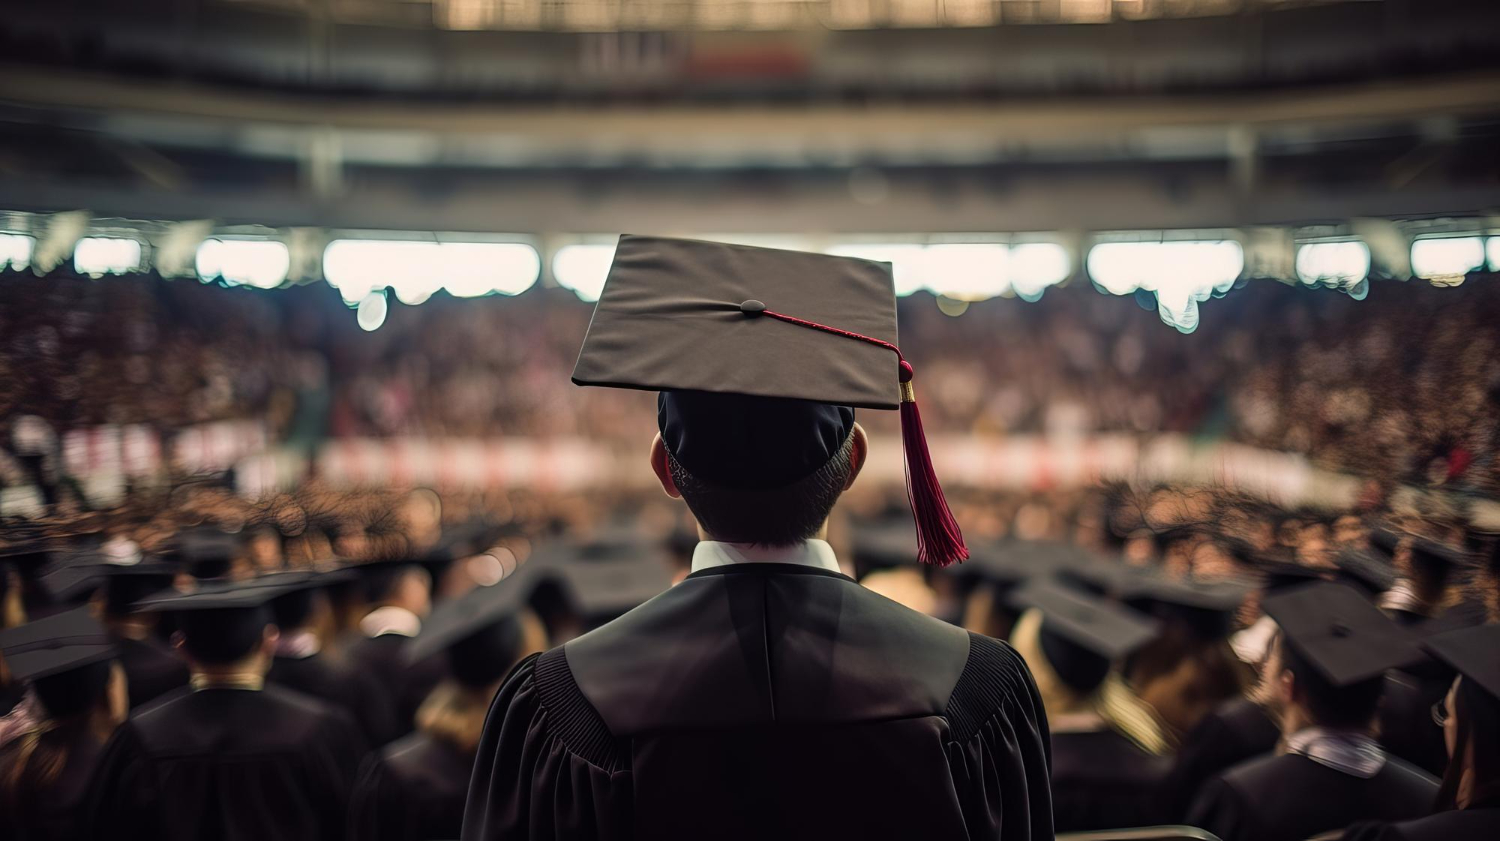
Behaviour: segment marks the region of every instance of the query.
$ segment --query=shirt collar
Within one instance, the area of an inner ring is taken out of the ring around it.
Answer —
[[[321,646],[318,636],[310,630],[302,630],[283,635],[279,638],[275,653],[277,657],[288,659],[305,659],[319,653]]]
[[[421,629],[421,619],[414,613],[400,606],[388,605],[374,609],[360,621],[360,628],[366,637],[375,637],[387,634],[395,634],[407,637],[416,637]]]
[[[1314,726],[1305,728],[1289,736],[1286,741],[1286,753],[1301,755],[1313,761],[1352,776],[1368,779],[1375,776],[1385,764],[1386,756],[1375,740],[1366,734]]]
[[[693,554],[691,568],[692,572],[735,564],[754,563],[775,563],[803,565],[837,573],[842,573],[832,548],[825,540],[812,539],[791,546],[773,547],[755,544],[712,541],[702,541],[697,544]]]

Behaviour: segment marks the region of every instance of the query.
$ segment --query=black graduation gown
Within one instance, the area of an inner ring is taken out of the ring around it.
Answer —
[[[269,682],[279,684],[346,710],[359,726],[370,746],[380,746],[395,738],[397,729],[396,715],[389,699],[373,676],[343,666],[319,653],[302,658],[275,657],[266,678]]]
[[[1348,828],[1340,841],[1492,841],[1500,837],[1500,802],[1484,807],[1442,812],[1424,818],[1396,823],[1371,822],[1356,824]]]
[[[384,693],[395,718],[395,725],[390,738],[398,738],[412,732],[415,726],[415,715],[420,705],[446,674],[446,663],[440,658],[429,658],[412,663],[406,662],[405,653],[408,637],[392,633],[360,639],[348,649],[347,658],[351,668],[373,677]]]
[[[55,780],[43,791],[26,792],[13,807],[0,808],[0,838],[28,841],[71,841],[79,837],[82,827],[81,808],[85,801],[89,783],[104,747],[99,738],[87,725],[54,730],[48,737],[55,739],[65,752],[66,758]],[[16,739],[0,749],[0,779],[7,776],[23,750],[24,739]]]
[[[1025,663],[1009,646],[909,610],[836,573],[792,564],[741,564],[703,570],[611,623],[518,665],[497,694],[481,741],[464,817],[464,841],[503,839],[831,839],[1052,839],[1048,732],[1042,705]]]
[[[1187,818],[1188,824],[1208,830],[1226,841],[1298,841],[1363,820],[1401,821],[1419,817],[1430,812],[1437,793],[1438,782],[1420,770],[1395,757],[1389,757],[1380,771],[1370,778],[1358,778],[1299,755],[1263,756],[1238,765],[1204,785]]]
[[[459,837],[469,782],[474,763],[473,754],[422,733],[414,733],[387,746],[381,755],[367,758],[356,787],[351,810],[351,833],[360,841],[422,841],[426,839],[454,839]]]
[[[1157,790],[1161,820],[1170,824],[1182,821],[1202,785],[1222,772],[1241,762],[1273,751],[1280,739],[1279,727],[1259,705],[1247,698],[1239,697],[1225,702],[1213,710],[1185,735],[1170,769]]]
[[[190,676],[186,664],[170,649],[152,639],[136,640],[114,635],[113,640],[119,661],[127,679],[127,690],[131,709],[136,709],[174,690],[187,686]]]
[[[1444,698],[1452,682],[1452,675],[1424,670],[1414,674],[1406,671],[1393,670],[1387,674],[1378,718],[1380,742],[1387,751],[1436,776],[1441,776],[1446,768],[1448,758],[1442,730],[1432,719],[1432,706]]]
[[[1170,758],[1148,754],[1115,730],[1100,730],[1089,732],[1053,732],[1051,781],[1055,827],[1057,832],[1066,832],[1155,825],[1164,822],[1154,807],[1153,795],[1170,766]]]
[[[270,685],[260,691],[233,689],[180,690],[133,714],[108,743],[92,788],[89,811],[93,837],[122,841],[183,841],[212,838],[222,841],[325,841],[343,839],[349,797],[366,744],[347,713],[285,688]]]

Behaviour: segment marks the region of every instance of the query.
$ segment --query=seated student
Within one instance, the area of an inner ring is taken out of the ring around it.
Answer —
[[[1346,841],[1489,841],[1500,837],[1500,655],[1500,625],[1490,624],[1436,635],[1423,643],[1426,650],[1459,672],[1441,706],[1433,709],[1451,757],[1438,798],[1437,814],[1408,821],[1355,824],[1343,836]]]
[[[1014,594],[1014,604],[1029,608],[1018,622],[1011,641],[1030,667],[1047,713],[1051,738],[1051,780],[1055,830],[1063,832],[1159,824],[1150,795],[1167,769],[1168,760],[1151,750],[1162,743],[1155,721],[1136,704],[1118,704],[1122,688],[1113,672],[1115,662],[1157,635],[1160,624],[1110,602],[1045,581],[1035,581]]]
[[[333,625],[332,610],[325,594],[327,587],[357,577],[352,571],[339,570],[322,573],[308,572],[273,573],[262,577],[261,581],[285,584],[289,591],[271,600],[271,610],[280,633],[267,680],[314,697],[347,711],[360,726],[370,746],[382,745],[394,738],[397,730],[395,709],[374,676],[349,667],[323,654],[323,645]]]
[[[213,838],[306,841],[344,838],[348,799],[366,742],[347,714],[304,695],[263,682],[278,638],[266,603],[286,588],[251,582],[205,584],[192,593],[165,595],[144,601],[142,608],[176,612],[181,644],[192,673],[191,688],[178,690],[135,712],[110,741],[91,787],[89,821],[94,837],[164,841]]]
[[[41,841],[78,838],[80,806],[106,740],[127,714],[125,679],[106,631],[82,608],[0,632],[0,645],[15,679],[29,683],[36,699],[37,718],[28,729],[0,749],[0,837]]]
[[[1437,791],[1436,781],[1423,772],[1384,752],[1371,734],[1387,670],[1415,660],[1421,655],[1411,637],[1357,592],[1343,585],[1325,582],[1305,585],[1266,597],[1263,608],[1281,627],[1267,663],[1268,678],[1275,681],[1285,751],[1241,763],[1206,783],[1187,816],[1187,823],[1215,833],[1224,841],[1295,841],[1363,819],[1403,820],[1426,814]]]
[[[514,578],[495,585],[480,587],[437,608],[419,636],[413,640],[408,656],[417,660],[446,654],[447,674],[417,711],[417,731],[388,745],[380,755],[371,755],[364,763],[351,808],[351,830],[362,841],[412,841],[459,837],[468,786],[487,712],[503,678],[522,657],[546,649],[546,639],[540,621],[524,607],[531,588],[524,581]]]
[[[443,673],[441,660],[433,659],[411,662],[404,655],[409,638],[417,636],[432,605],[431,576],[419,563],[406,559],[367,562],[356,567],[363,580],[369,611],[359,622],[359,638],[345,647],[345,656],[351,668],[373,676],[390,701],[396,720],[393,739],[411,732],[417,708],[440,680]]]

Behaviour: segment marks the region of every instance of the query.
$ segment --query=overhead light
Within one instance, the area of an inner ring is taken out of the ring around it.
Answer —
[[[0,237],[0,270],[8,266],[17,270],[27,268],[30,264],[35,245],[35,239],[29,235],[4,233]]]
[[[1089,275],[1101,288],[1114,295],[1127,295],[1143,289],[1155,293],[1159,314],[1163,321],[1184,332],[1195,330],[1198,322],[1198,304],[1217,292],[1227,291],[1239,277],[1244,265],[1243,251],[1238,241],[1131,242],[1113,242],[1099,243],[1089,250],[1086,262]]]
[[[1303,284],[1334,283],[1345,286],[1355,284],[1367,277],[1371,263],[1370,247],[1360,241],[1351,241],[1306,243],[1298,248],[1295,260],[1295,270],[1298,278]]]
[[[1000,295],[1011,289],[1012,282],[1009,275],[1010,248],[1004,244],[992,243],[946,243],[927,246],[922,253],[922,285],[941,297],[938,304],[942,307],[942,297],[957,302],[980,301]],[[950,314],[949,310],[957,307],[949,307],[943,311]]]
[[[290,253],[286,244],[276,240],[235,240],[205,239],[196,251],[195,266],[199,280],[208,281],[219,278],[232,285],[244,285],[264,289],[279,287],[286,280],[290,267]]]
[[[574,244],[560,248],[552,258],[552,275],[559,285],[572,291],[582,300],[590,302],[597,301],[604,287],[614,256],[615,244]]]
[[[107,274],[122,274],[138,270],[141,264],[142,248],[140,241],[121,237],[85,237],[78,240],[74,250],[74,268],[76,273],[93,276],[101,276]]]
[[[1439,280],[1461,278],[1470,272],[1478,270],[1484,266],[1486,258],[1484,240],[1478,236],[1417,239],[1412,243],[1410,255],[1413,275],[1430,280]]]
[[[924,246],[917,243],[845,243],[826,248],[826,253],[837,256],[852,257],[892,263],[893,269],[896,296],[907,296],[923,288],[928,281],[925,263]]]
[[[1500,236],[1492,236],[1487,239],[1486,246],[1487,258],[1489,270],[1493,272],[1500,272]]]
[[[357,324],[365,331],[374,331],[384,324],[388,311],[388,306],[384,290],[369,292],[359,303],[356,315]]]
[[[1067,249],[1061,244],[1049,242],[1018,243],[1010,248],[1010,269],[1011,285],[1018,295],[1027,300],[1035,300],[1048,288],[1066,280],[1072,272],[1071,261]]]
[[[540,261],[533,246],[523,243],[439,242],[384,240],[342,239],[330,243],[324,252],[323,271],[328,283],[338,289],[346,302],[361,301],[372,291],[389,287],[403,303],[414,305],[422,302],[444,287],[456,297],[473,297],[495,293],[513,295],[526,290],[536,282],[540,269]]]

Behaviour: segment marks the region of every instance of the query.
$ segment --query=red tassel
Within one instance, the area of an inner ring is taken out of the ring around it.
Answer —
[[[932,463],[919,411],[911,384],[913,369],[904,359],[900,361],[901,399],[899,409],[905,461],[908,499],[914,515],[918,541],[918,558],[921,563],[944,567],[966,560],[969,556],[961,531],[947,504]]]

